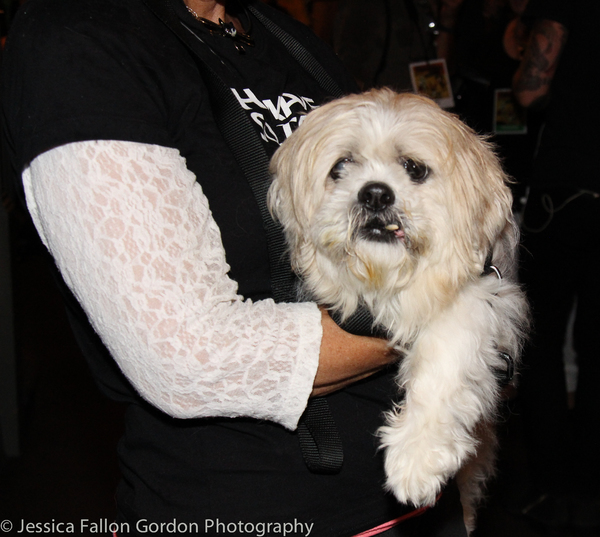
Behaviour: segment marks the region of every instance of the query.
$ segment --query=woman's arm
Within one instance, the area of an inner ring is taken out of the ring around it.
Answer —
[[[369,376],[398,359],[398,354],[382,339],[356,336],[342,330],[331,318],[326,311],[322,310],[323,317],[322,321],[323,335],[320,352],[320,357],[312,394],[316,396],[328,394]]]
[[[328,393],[372,372],[392,359],[384,341],[347,335],[313,304],[275,304],[271,299],[253,303],[237,295],[237,285],[227,275],[228,269],[219,231],[198,182],[176,150],[128,142],[104,141],[73,143],[39,155],[24,173],[27,203],[39,233],[55,259],[64,278],[124,373],[144,398],[173,417],[246,416],[271,420],[294,429],[310,394]]]

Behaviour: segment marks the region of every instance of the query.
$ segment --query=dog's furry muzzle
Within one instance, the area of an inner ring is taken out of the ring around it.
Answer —
[[[405,234],[403,222],[403,215],[396,206],[396,197],[392,189],[385,182],[369,182],[362,187],[358,193],[351,220],[352,240],[364,240],[391,244],[405,240]]]
[[[407,239],[403,221],[405,220],[405,216],[398,211],[392,209],[381,212],[374,213],[359,206],[355,206],[352,212],[351,223],[351,238],[354,242],[361,240],[376,242],[381,243],[394,244],[399,242],[406,243]]]

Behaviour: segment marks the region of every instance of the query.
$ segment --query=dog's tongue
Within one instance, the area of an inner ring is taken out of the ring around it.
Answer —
[[[405,234],[403,230],[399,228],[400,227],[396,224],[390,224],[384,227],[389,231],[392,231],[397,238],[401,239],[405,237]]]

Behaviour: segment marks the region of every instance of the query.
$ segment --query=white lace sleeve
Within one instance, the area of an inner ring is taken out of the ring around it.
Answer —
[[[58,147],[37,157],[23,174],[28,207],[43,241],[54,257],[65,280],[86,311],[90,321],[127,377],[143,397],[165,412],[179,418],[244,416],[275,421],[290,429],[294,429],[309,397],[316,372],[322,331],[318,308],[313,304],[276,304],[271,300],[252,302],[237,295],[237,284],[227,277],[228,269],[218,227],[209,210],[207,199],[177,150],[132,142],[89,141]]]

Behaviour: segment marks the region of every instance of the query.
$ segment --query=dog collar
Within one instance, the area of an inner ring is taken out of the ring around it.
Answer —
[[[498,381],[502,386],[506,386],[511,383],[514,378],[515,372],[515,366],[514,359],[508,354],[504,352],[499,352],[498,354],[501,359],[506,363],[506,369],[493,368],[494,375]]]
[[[500,270],[496,266],[492,264],[492,260],[493,252],[490,250],[486,259],[483,270],[481,276],[486,276],[491,274],[495,274],[499,280],[502,280],[502,275]]]
[[[494,374],[499,383],[503,386],[510,384],[514,378],[515,372],[515,363],[513,358],[507,353],[499,351],[498,354],[501,359],[505,362],[507,368],[501,369],[497,368],[493,368]],[[492,260],[493,252],[490,250],[485,262],[483,271],[481,275],[483,277],[494,273],[498,279],[502,281],[502,275],[498,267],[492,264]]]

